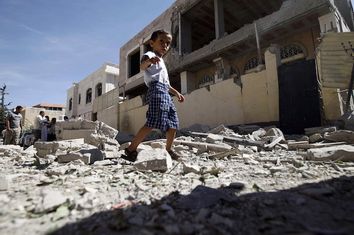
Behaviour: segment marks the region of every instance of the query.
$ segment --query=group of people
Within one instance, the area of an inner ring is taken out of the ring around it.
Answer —
[[[36,140],[47,141],[52,141],[56,140],[55,128],[56,124],[56,118],[53,118],[50,120],[49,116],[46,116],[44,111],[40,111],[38,116],[36,117],[34,125],[33,134],[35,138],[35,142]]]
[[[22,144],[28,146],[32,144],[37,140],[46,141],[52,141],[56,140],[55,128],[56,124],[56,118],[53,118],[50,120],[49,116],[45,116],[45,112],[41,110],[36,118],[34,123],[34,127],[32,131],[32,135],[27,135],[22,133],[22,128],[23,118],[21,114],[23,107],[18,105],[13,111],[8,111],[5,121],[5,128],[2,133],[4,138],[4,145],[16,145],[21,144],[20,141],[21,135],[23,134],[22,138],[23,138]],[[69,120],[65,115],[64,120]]]

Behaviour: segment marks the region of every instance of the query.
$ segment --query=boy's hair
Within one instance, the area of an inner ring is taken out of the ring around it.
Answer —
[[[158,30],[157,30],[153,32],[150,39],[151,41],[155,41],[157,39],[159,35],[163,34],[167,35],[171,35],[170,33],[162,29]]]

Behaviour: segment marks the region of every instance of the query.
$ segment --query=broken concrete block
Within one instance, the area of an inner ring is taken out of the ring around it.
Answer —
[[[92,129],[70,129],[68,130],[64,129],[63,131],[62,129],[61,138],[64,140],[77,139],[82,138],[87,139],[92,133],[96,133],[96,130]]]
[[[348,145],[338,145],[336,146],[326,147],[320,148],[316,148],[307,150],[306,160],[323,161],[334,161],[338,160],[343,161],[354,161],[354,146]]]
[[[220,135],[209,133],[206,139],[207,144],[208,143],[214,143],[212,144],[220,143],[222,142],[224,137]]]
[[[260,140],[261,138],[261,137],[265,136],[267,132],[262,128],[261,128],[257,130],[252,132],[252,136],[253,136],[255,140]]]
[[[305,128],[304,131],[305,129],[305,134],[309,136],[314,134],[317,133],[322,134],[326,132],[333,132],[337,130],[337,128],[335,127],[314,127],[310,128]]]
[[[309,142],[312,143],[318,142],[322,140],[323,140],[323,136],[321,134],[317,133],[314,134],[309,137]]]
[[[67,202],[69,202],[68,198],[63,195],[60,191],[56,190],[54,190],[46,189],[41,192],[42,198],[41,204],[40,202],[35,209],[35,213],[41,213],[54,211],[57,208]]]
[[[60,163],[65,163],[77,160],[81,160],[86,164],[91,164],[95,162],[96,161],[100,161],[104,159],[104,156],[102,152],[98,149],[93,146],[91,146],[95,148],[91,148],[87,147],[86,149],[81,149],[78,151],[74,152],[70,152],[58,155],[57,160]]]
[[[345,142],[350,144],[354,144],[354,131],[346,130],[340,130],[333,132],[329,133],[325,133],[324,138],[324,139],[337,142]]]
[[[187,163],[183,163],[183,173],[185,174],[192,173],[199,174],[200,172],[200,167],[196,165],[192,165]]]
[[[73,151],[81,149],[84,145],[84,139],[74,139],[72,140],[59,141],[47,142],[38,141],[34,144],[34,148],[36,148],[38,157],[46,157],[46,155],[50,155],[51,154],[55,155],[60,153],[62,152]]]
[[[8,150],[13,150],[18,152],[22,152],[23,148],[21,146],[17,145],[0,145],[0,153],[3,153]]]
[[[285,141],[284,135],[283,135],[282,131],[278,128],[270,128],[262,138],[262,139],[266,139],[265,138],[271,141],[272,142],[280,137],[282,137],[282,140]],[[270,139],[266,137],[271,137]]]
[[[170,156],[166,150],[164,149],[160,149],[156,148],[158,149],[144,150],[140,151],[137,157],[137,161],[134,164],[135,167],[140,170],[147,170],[164,172],[171,168],[172,166],[172,160]]]
[[[116,135],[117,137],[118,132],[119,131],[115,129],[102,122],[99,123],[99,128],[98,132],[101,133],[106,136],[110,138],[115,139]]]
[[[89,156],[85,156],[79,152],[69,152],[71,153],[62,154],[58,155],[57,159],[58,163],[65,163],[77,160],[81,160],[82,161],[86,164],[89,164],[90,162],[90,158]]]
[[[214,134],[224,135],[228,136],[234,134],[235,134],[234,131],[228,128],[223,125],[220,125],[216,127],[209,131],[209,133]]]
[[[81,121],[81,125],[80,129],[88,129],[97,130],[99,127],[99,123],[97,122],[95,122],[84,119],[84,120]]]

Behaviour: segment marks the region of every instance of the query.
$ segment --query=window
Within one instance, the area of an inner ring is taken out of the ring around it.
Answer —
[[[140,48],[137,48],[139,49],[133,52],[129,55],[128,56],[128,77],[131,77],[139,73],[140,71]]]
[[[95,97],[98,97],[102,95],[102,83],[98,83],[96,86]]]
[[[256,57],[252,57],[254,58],[249,59],[245,65],[244,70],[244,72],[251,70],[255,68],[259,65],[258,58]]]
[[[281,62],[284,63],[296,60],[301,59],[305,57],[305,55],[303,47],[297,44],[290,44],[281,48],[280,53],[281,58]]]
[[[81,94],[79,94],[78,97],[78,104],[82,103],[81,102]]]
[[[92,99],[92,90],[90,87],[86,92],[86,104],[89,103],[91,103]]]
[[[72,103],[73,99],[71,97],[69,100],[69,111],[73,110],[72,109]]]

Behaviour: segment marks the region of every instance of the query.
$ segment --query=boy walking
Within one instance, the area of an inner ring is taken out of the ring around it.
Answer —
[[[178,156],[171,149],[179,123],[175,107],[169,92],[177,96],[179,102],[183,102],[185,97],[170,85],[168,74],[164,61],[162,57],[166,54],[170,46],[172,39],[172,35],[163,30],[158,30],[152,33],[149,43],[152,49],[144,54],[141,60],[140,69],[145,71],[144,78],[145,83],[148,87],[148,92],[147,97],[149,105],[148,110],[146,115],[147,119],[145,125],[141,128],[133,139],[129,147],[125,149],[125,157],[123,154],[122,158],[131,161],[135,161],[137,157],[137,153],[136,150],[138,146],[151,131],[153,129],[159,129],[162,131],[166,132],[166,149],[174,160],[177,160]]]

